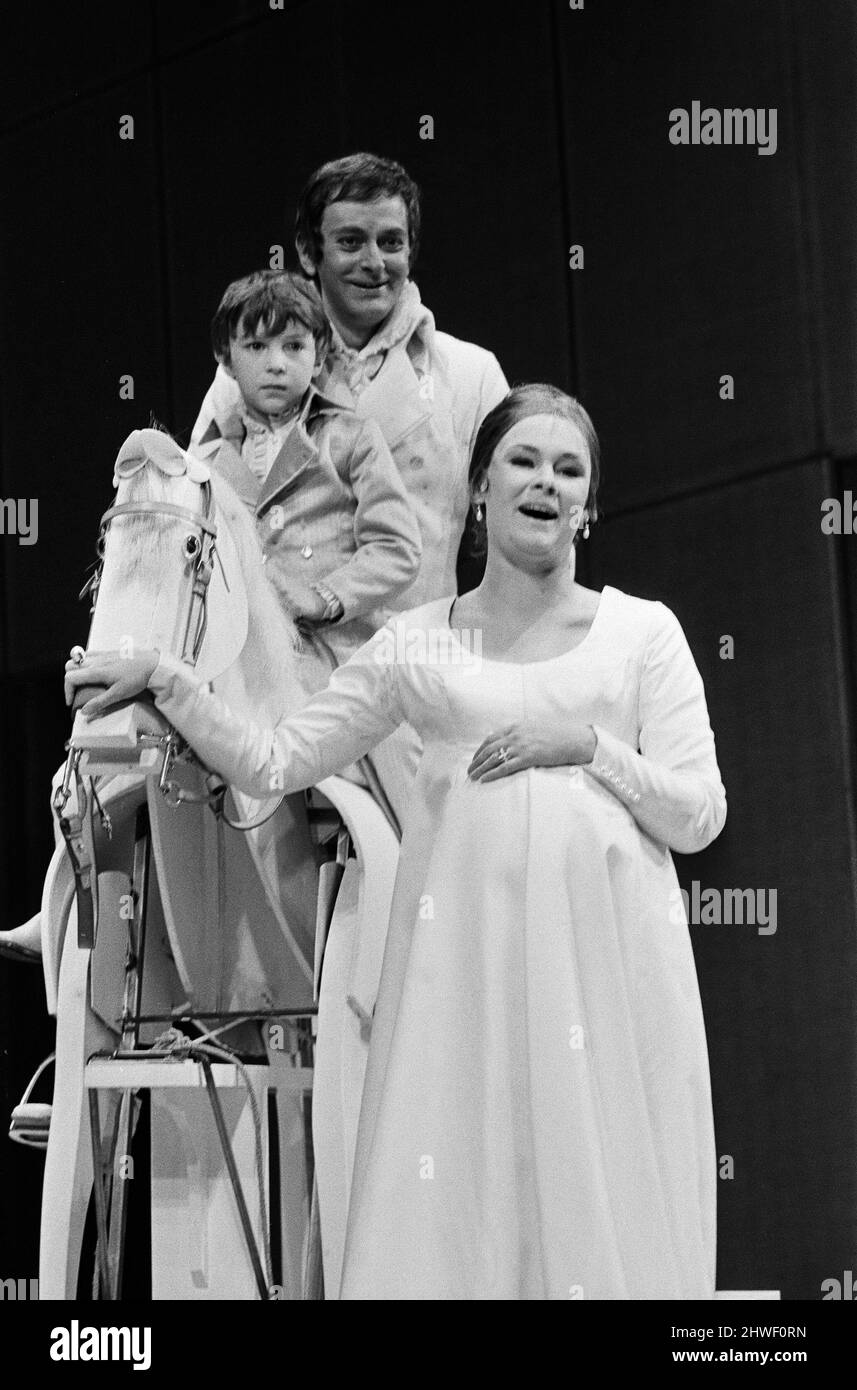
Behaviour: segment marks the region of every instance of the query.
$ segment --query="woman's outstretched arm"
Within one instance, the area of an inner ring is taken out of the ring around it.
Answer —
[[[394,731],[406,719],[400,704],[397,668],[389,659],[389,632],[383,628],[332,675],[330,685],[291,716],[285,714],[274,727],[267,728],[238,715],[179,659],[154,653],[137,686],[153,691],[156,705],[204,763],[232,786],[256,798],[303,789],[350,765]],[[121,678],[123,661],[112,653],[88,657],[82,666],[66,669],[67,696],[77,685],[108,684],[113,688],[91,702],[90,714],[103,712],[109,705],[134,693]]]

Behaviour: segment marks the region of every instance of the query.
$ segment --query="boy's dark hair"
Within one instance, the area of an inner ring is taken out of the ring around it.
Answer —
[[[230,340],[242,331],[272,336],[284,331],[290,322],[296,322],[311,332],[315,343],[317,360],[326,356],[331,340],[331,331],[318,291],[312,281],[299,274],[285,271],[263,270],[251,274],[233,282],[226,288],[211,324],[211,340],[214,354],[218,361],[229,361]]]
[[[421,213],[421,191],[400,163],[370,153],[360,152],[326,163],[313,172],[300,194],[296,216],[295,237],[297,247],[317,265],[322,255],[321,224],[325,208],[332,203],[344,200],[365,201],[398,196],[403,199],[407,214],[410,249],[409,268],[415,263],[419,241]]]

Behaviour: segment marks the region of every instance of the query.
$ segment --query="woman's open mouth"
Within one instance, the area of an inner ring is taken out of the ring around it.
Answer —
[[[533,519],[543,521],[556,520],[559,512],[548,504],[534,503],[523,504],[519,507],[519,511],[523,514]]]

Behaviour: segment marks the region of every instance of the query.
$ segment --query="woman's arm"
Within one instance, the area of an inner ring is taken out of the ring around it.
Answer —
[[[639,752],[601,726],[593,726],[597,741],[594,756],[585,770],[623,802],[648,834],[680,853],[693,853],[705,848],[720,833],[726,818],[726,794],[720,776],[702,681],[677,617],[662,604],[657,604],[643,660],[638,704]]]
[[[160,710],[206,766],[218,772],[229,784],[256,798],[303,789],[348,766],[392,733],[405,718],[400,702],[396,665],[389,660],[390,633],[383,628],[332,675],[330,684],[292,716],[283,716],[274,728],[266,728],[238,715],[182,662],[169,655],[160,656],[154,669],[143,667],[142,687],[147,683]],[[118,682],[122,660],[93,657],[66,671],[67,692],[77,686],[103,682],[114,687],[91,702],[87,712],[93,714],[134,693]]]

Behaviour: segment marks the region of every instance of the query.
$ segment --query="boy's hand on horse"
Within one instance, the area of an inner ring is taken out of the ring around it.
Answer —
[[[87,652],[79,661],[69,660],[66,664],[64,685],[66,705],[71,705],[78,687],[105,686],[103,693],[89,699],[80,711],[88,720],[101,715],[113,705],[132,698],[145,690],[159,660],[158,651],[142,650],[127,656],[119,651]]]
[[[297,624],[319,622],[324,618],[326,604],[317,591],[308,584],[299,583],[292,575],[282,572],[275,560],[267,565],[267,574],[288,613]]]

